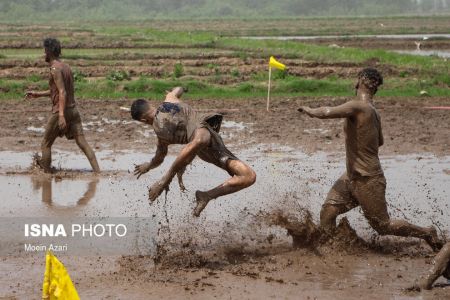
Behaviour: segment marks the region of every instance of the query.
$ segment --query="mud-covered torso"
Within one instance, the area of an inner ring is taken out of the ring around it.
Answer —
[[[359,118],[358,117],[346,118],[344,125],[344,129],[346,136],[345,140],[347,173],[350,179],[359,176],[375,176],[383,173],[378,155],[378,150],[380,145],[381,135],[381,125],[380,116],[373,106],[369,105],[364,109],[363,116]]]
[[[66,103],[65,107],[68,108],[75,107],[74,88],[74,81],[72,72],[69,66],[59,61],[55,61],[50,68],[50,75],[49,82],[50,92],[50,96],[52,103],[52,113],[55,113],[59,112],[59,91],[57,87],[51,71],[55,68],[61,70],[62,75],[66,93]]]
[[[179,103],[163,102],[158,108],[153,123],[153,127],[158,138],[162,141],[168,144],[187,144],[190,140],[195,130],[198,128],[209,126],[215,131],[219,132],[222,119],[221,114],[199,114],[191,107],[185,103]]]

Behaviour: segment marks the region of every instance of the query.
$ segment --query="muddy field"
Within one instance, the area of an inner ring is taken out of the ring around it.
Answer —
[[[198,110],[222,112],[225,116],[222,132],[225,142],[235,154],[249,163],[258,173],[258,183],[249,189],[211,203],[199,219],[191,217],[194,190],[208,188],[224,180],[227,174],[196,160],[185,176],[188,191],[182,194],[174,181],[166,200],[162,197],[152,206],[147,203],[146,186],[161,176],[181,147],[173,146],[164,165],[138,181],[130,174],[134,165],[150,159],[155,149],[155,137],[150,128],[134,122],[117,108],[129,105],[132,100],[110,101],[78,100],[87,139],[96,150],[104,174],[96,177],[90,174],[88,164],[74,143],[59,138],[54,147],[53,165],[62,170],[51,177],[30,169],[32,153],[38,151],[49,109],[48,99],[18,102],[6,100],[0,104],[1,117],[0,156],[1,166],[0,185],[4,195],[0,210],[7,223],[9,218],[36,217],[51,219],[57,217],[137,217],[150,219],[149,234],[140,237],[139,244],[111,254],[82,251],[58,255],[70,272],[82,299],[155,299],[168,297],[176,299],[242,298],[249,299],[273,298],[326,299],[448,299],[450,291],[446,281],[441,278],[433,291],[419,293],[405,292],[405,288],[429,267],[433,254],[426,244],[415,239],[379,237],[371,230],[358,209],[348,214],[349,224],[343,221],[336,241],[323,244],[302,243],[293,245],[293,237],[285,230],[293,224],[306,232],[301,241],[308,240],[305,212],[310,211],[313,221],[317,222],[321,203],[332,183],[344,169],[342,121],[309,119],[295,112],[300,105],[339,104],[346,99],[295,99],[275,99],[270,113],[266,113],[263,100],[202,100],[191,102]],[[386,141],[380,152],[388,183],[389,210],[394,217],[404,218],[423,226],[436,225],[447,237],[450,226],[448,215],[450,193],[447,182],[450,171],[450,130],[447,111],[424,109],[425,106],[449,105],[448,99],[432,98],[402,99],[380,99],[376,105],[380,111]],[[3,299],[39,299],[44,263],[44,253],[24,253],[13,239],[11,249],[17,249],[16,253],[1,252],[0,295]],[[288,222],[280,221],[280,215],[289,215]]]
[[[258,99],[236,100],[205,100],[187,101],[198,109],[204,111],[217,111],[225,115],[223,128],[232,130],[230,134],[224,132],[227,143],[236,148],[275,143],[302,149],[307,152],[328,151],[344,151],[342,121],[331,121],[308,118],[298,113],[296,109],[303,105],[317,106],[321,103],[331,105],[343,104],[346,98],[294,98],[292,99],[276,99],[272,105],[270,114],[265,111],[265,100]],[[427,98],[415,98],[417,99],[383,98],[375,102],[381,114],[387,142],[380,151],[386,155],[428,152],[438,155],[448,155],[450,142],[450,125],[448,121],[448,111],[427,109],[424,107],[449,105],[449,98]],[[131,120],[129,114],[120,110],[119,106],[130,106],[133,99],[113,101],[91,100],[79,100],[79,109],[83,117],[84,127],[88,141],[98,150],[123,150],[128,149],[139,150],[154,149],[155,137],[150,127],[144,126]],[[49,99],[44,99],[17,101],[1,101],[0,110],[3,117],[0,121],[1,130],[0,137],[0,150],[29,151],[39,149],[40,142],[49,113]],[[59,141],[63,150],[74,149],[73,144]],[[161,100],[152,99],[156,106]]]
[[[167,195],[150,205],[147,199],[147,187],[161,177],[182,147],[172,146],[163,165],[138,180],[132,175],[135,164],[150,160],[155,151],[156,138],[151,127],[132,121],[129,115],[118,108],[132,104],[132,98],[96,100],[87,97],[77,100],[87,140],[96,151],[102,173],[95,177],[90,171],[89,164],[73,141],[58,139],[53,148],[53,165],[58,171],[51,176],[32,168],[33,153],[39,152],[46,122],[50,115],[49,99],[21,100],[16,97],[0,101],[0,188],[2,192],[0,210],[0,299],[39,299],[45,261],[43,252],[24,253],[24,237],[11,234],[12,228],[19,233],[24,229],[15,226],[22,222],[83,220],[109,217],[136,227],[132,241],[104,244],[101,249],[82,243],[74,245],[68,252],[56,254],[67,267],[82,299],[268,299],[450,299],[450,284],[441,277],[434,290],[420,293],[404,291],[429,268],[434,254],[425,243],[413,238],[380,237],[371,229],[358,208],[344,216],[335,239],[328,242],[318,241],[309,231],[319,219],[320,208],[330,187],[345,169],[343,121],[311,119],[296,112],[299,106],[338,105],[349,99],[342,97],[273,97],[270,112],[265,111],[265,98],[230,100],[204,99],[186,101],[202,112],[216,111],[224,115],[221,134],[230,150],[255,169],[258,177],[255,186],[210,203],[199,219],[192,217],[195,190],[212,188],[227,178],[227,174],[198,160],[189,167],[184,178],[187,189],[183,194],[174,180]],[[219,47],[210,39],[198,44],[184,40],[191,32],[212,32],[219,36],[334,34],[442,33],[448,30],[448,19],[437,18],[388,18],[356,19],[285,21],[180,22],[36,25],[0,24],[0,83],[8,81],[8,85],[0,85],[0,93],[43,88],[48,77],[47,67],[42,57],[41,40],[50,34],[63,39],[63,58],[77,73],[77,87],[86,82],[112,84],[117,91],[128,93],[125,86],[143,76],[153,79],[172,80],[175,64],[182,64],[185,70],[179,80],[195,80],[207,86],[232,87],[248,80],[265,87],[268,56],[259,49],[242,51],[239,47]],[[427,109],[433,106],[450,106],[450,101],[447,97],[426,96],[413,98],[387,97],[376,99],[376,106],[381,114],[385,143],[380,153],[388,184],[387,195],[391,215],[424,226],[435,225],[442,236],[449,237],[450,111]],[[299,55],[280,56],[289,67],[289,74],[304,78],[340,78],[352,82],[361,67],[374,66],[383,72],[388,87],[394,81],[418,81],[427,72],[407,65],[400,67],[380,63],[376,58],[361,63],[310,61]],[[358,47],[367,49],[414,50],[416,46],[412,39],[342,39],[332,40],[316,39],[307,42],[333,47]],[[449,51],[449,40],[431,39],[421,44],[423,49]],[[115,71],[125,71],[130,80],[104,80]],[[186,32],[173,38],[162,39],[158,30]],[[149,99],[156,105],[162,100],[158,99]]]

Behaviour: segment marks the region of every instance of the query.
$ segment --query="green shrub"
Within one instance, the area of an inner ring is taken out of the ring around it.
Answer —
[[[34,75],[29,75],[31,76],[27,77],[27,81],[33,82],[37,82],[41,80],[41,77],[39,75],[35,74],[32,74]]]
[[[240,77],[240,73],[238,69],[234,69],[231,71],[231,75],[235,77]]]
[[[144,77],[141,77],[137,80],[135,80],[130,82],[124,86],[124,90],[132,92],[145,92],[150,90],[151,88],[148,80]]]
[[[184,75],[184,68],[182,64],[180,63],[176,63],[174,66],[173,76],[176,78],[179,78]]]
[[[77,82],[81,82],[85,81],[86,74],[85,74],[80,71],[76,69],[74,69],[73,72],[74,81]]]
[[[109,80],[113,81],[117,81],[130,80],[131,78],[131,77],[128,72],[127,72],[123,70],[116,70],[118,71],[113,71],[108,74],[106,78]]]

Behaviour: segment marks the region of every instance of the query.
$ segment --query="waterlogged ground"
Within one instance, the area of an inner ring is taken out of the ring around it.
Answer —
[[[212,202],[198,219],[191,216],[194,203],[194,190],[211,188],[228,177],[225,173],[198,160],[186,171],[185,182],[188,192],[182,193],[174,180],[166,200],[163,195],[151,206],[147,200],[147,186],[159,178],[175,157],[170,155],[160,168],[137,180],[132,175],[133,164],[148,160],[150,154],[125,151],[114,153],[106,151],[97,154],[105,175],[94,176],[89,173],[89,165],[82,155],[59,151],[52,158],[63,170],[54,177],[26,170],[31,164],[32,152],[0,151],[1,170],[0,185],[3,194],[0,209],[1,217],[32,217],[38,220],[65,217],[110,217],[114,218],[139,217],[154,220],[149,226],[155,227],[145,248],[132,246],[108,255],[77,250],[76,255],[61,254],[61,260],[67,261],[72,275],[78,283],[80,294],[88,298],[104,297],[146,299],[147,295],[161,296],[160,292],[176,289],[175,295],[182,297],[193,294],[203,297],[225,293],[227,285],[236,285],[235,296],[247,289],[249,298],[259,298],[252,288],[270,291],[273,285],[283,287],[275,296],[292,297],[302,290],[308,295],[329,298],[335,289],[344,291],[339,299],[352,299],[347,292],[353,290],[360,292],[368,286],[381,290],[380,299],[424,299],[419,296],[402,294],[401,287],[423,272],[430,253],[425,244],[413,239],[376,238],[358,208],[346,215],[360,237],[389,249],[386,253],[362,252],[355,256],[338,253],[319,254],[302,250],[290,252],[291,239],[282,228],[268,224],[263,216],[279,209],[301,217],[305,209],[309,210],[317,222],[320,206],[333,182],[343,171],[342,155],[322,153],[306,154],[288,147],[262,145],[255,148],[240,151],[240,157],[251,165],[258,174],[257,184],[244,191]],[[383,164],[388,182],[389,209],[393,217],[401,217],[422,226],[438,225],[440,229],[448,233],[450,226],[448,215],[450,192],[447,186],[450,156],[422,155],[383,156]],[[44,253],[25,254],[22,249],[12,255],[4,256],[0,264],[3,270],[0,288],[1,294],[25,299],[38,292],[44,260]],[[158,255],[157,246],[170,246],[171,251],[182,251],[182,257],[170,258],[175,266],[159,271],[152,258]],[[116,291],[105,282],[110,275],[120,282],[123,276],[133,278],[128,290]],[[157,280],[159,288],[153,290],[145,284],[145,290],[138,292],[132,287],[144,285],[147,280]],[[325,269],[328,264],[341,269],[339,282]],[[448,288],[440,288],[430,294],[433,298],[448,293]],[[130,274],[136,269],[150,278],[143,279]],[[94,275],[86,269],[92,263],[95,267]],[[23,282],[26,277],[25,287],[15,286],[14,282]],[[96,277],[97,286],[90,281],[91,276]],[[202,258],[207,265],[210,260],[209,268],[202,267]],[[394,275],[395,282],[385,280]],[[189,268],[180,272],[179,267]],[[331,262],[330,256],[338,260]],[[201,278],[196,286],[197,277]]]
[[[296,108],[303,104],[316,105],[312,99],[284,99],[274,102],[270,113],[265,112],[263,100],[229,101],[204,100],[193,103],[197,109],[220,111],[226,115],[221,134],[232,151],[255,169],[258,176],[255,186],[211,202],[199,218],[191,217],[195,191],[211,188],[227,178],[227,173],[196,159],[184,176],[187,191],[182,194],[175,179],[165,199],[164,194],[151,206],[147,199],[147,187],[161,177],[181,148],[174,145],[162,166],[137,180],[132,174],[135,164],[150,160],[155,150],[155,138],[151,128],[130,121],[129,115],[120,113],[117,107],[130,104],[128,100],[113,102],[84,101],[79,104],[83,116],[86,138],[96,150],[103,173],[98,176],[91,175],[87,161],[72,142],[59,139],[53,148],[53,164],[59,171],[52,176],[30,169],[33,152],[38,151],[48,113],[39,110],[49,103],[39,100],[30,104],[14,102],[14,109],[20,111],[34,110],[27,114],[8,112],[0,121],[0,186],[2,193],[0,204],[1,235],[25,220],[54,221],[89,220],[106,218],[116,223],[139,219],[140,234],[124,245],[118,243],[102,244],[103,250],[87,245],[57,255],[69,270],[82,299],[158,299],[162,298],[187,299],[233,298],[256,299],[266,298],[321,299],[448,299],[450,291],[443,277],[437,282],[440,286],[429,292],[411,293],[403,290],[428,269],[434,255],[425,243],[413,238],[379,237],[369,227],[358,208],[346,214],[350,225],[366,243],[364,247],[345,241],[338,246],[328,245],[295,249],[286,230],[270,221],[274,212],[288,213],[301,222],[309,210],[316,223],[320,208],[332,183],[344,170],[342,121],[314,120],[298,115]],[[449,236],[450,163],[448,111],[430,110],[424,106],[448,106],[447,99],[423,98],[399,101],[384,99],[377,102],[383,122],[386,145],[381,148],[382,163],[388,183],[387,194],[390,215],[424,226],[436,225],[442,234]],[[44,253],[23,253],[24,237],[19,235],[2,235],[0,251],[0,297],[8,299],[39,299],[44,269]],[[321,99],[322,103],[336,105],[345,99]],[[5,102],[0,107],[4,112],[11,109],[11,103]]]

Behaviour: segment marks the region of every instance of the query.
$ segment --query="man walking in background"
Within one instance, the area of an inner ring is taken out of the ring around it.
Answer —
[[[79,147],[87,157],[94,172],[99,173],[100,169],[94,152],[87,142],[84,136],[80,115],[76,106],[74,95],[74,81],[72,71],[68,65],[60,61],[61,47],[60,42],[56,39],[48,38],[43,41],[45,53],[45,60],[50,66],[49,90],[45,91],[29,91],[25,94],[27,99],[32,98],[45,97],[49,96],[52,102],[52,114],[46,126],[43,140],[41,144],[42,157],[36,159],[38,166],[42,168],[45,172],[52,173],[51,162],[51,148],[56,138],[64,136],[69,140],[74,139]]]

